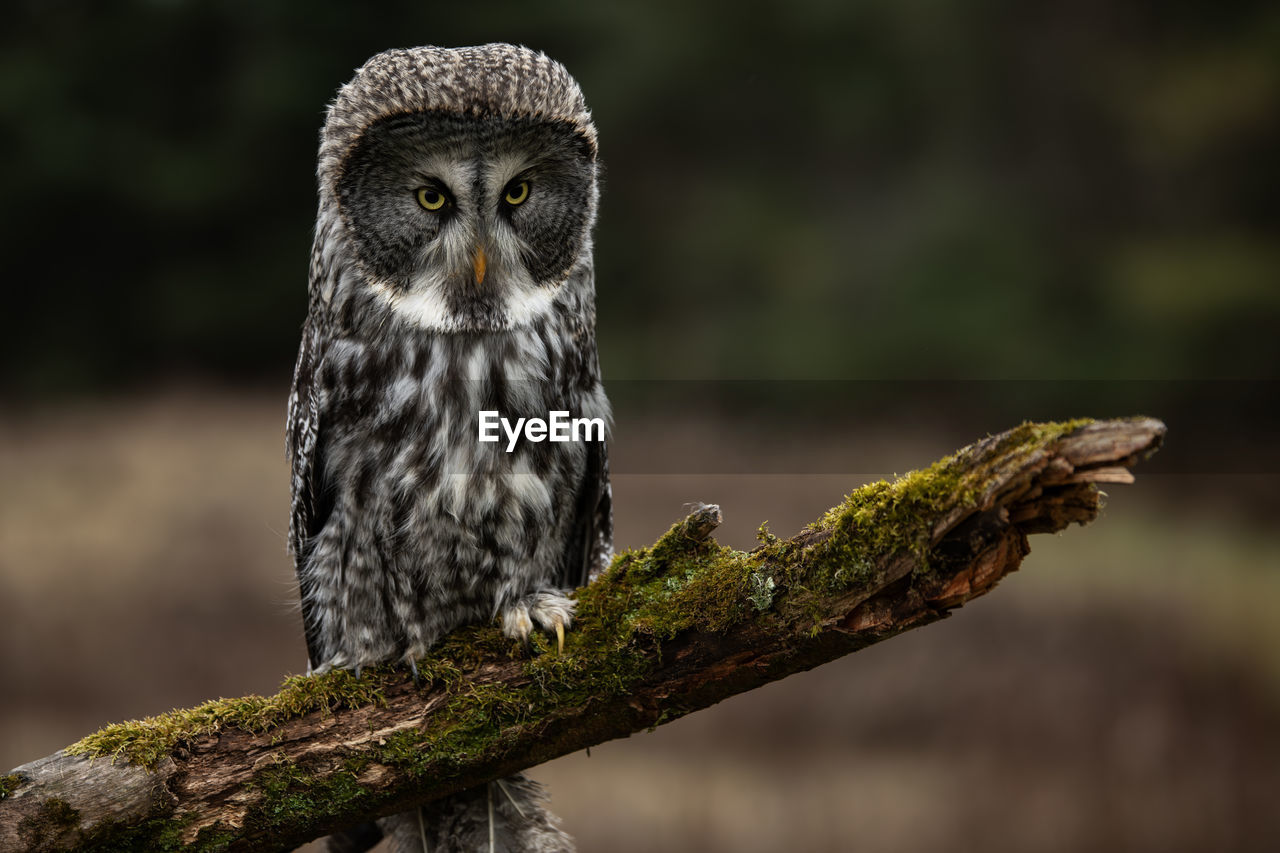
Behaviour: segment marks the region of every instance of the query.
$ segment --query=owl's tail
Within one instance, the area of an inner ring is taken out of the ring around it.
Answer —
[[[573,839],[561,829],[559,818],[549,810],[543,787],[521,773],[429,803],[415,810],[394,815],[329,838],[329,853],[361,853],[376,846],[376,853],[545,853],[576,853]],[[352,846],[349,842],[362,831],[361,840],[366,846]]]

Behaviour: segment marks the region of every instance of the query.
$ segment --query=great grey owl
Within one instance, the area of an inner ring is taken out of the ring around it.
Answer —
[[[480,439],[480,412],[494,412],[511,422],[560,412],[605,423],[610,416],[597,361],[592,236],[598,197],[596,132],[579,87],[560,64],[529,48],[493,44],[461,49],[421,48],[388,51],[371,58],[339,92],[328,110],[318,155],[319,208],[310,268],[309,304],[289,404],[287,440],[292,469],[291,549],[298,576],[306,641],[313,672],[401,660],[409,665],[452,628],[498,617],[506,634],[525,639],[533,629],[558,632],[572,620],[573,602],[564,594],[599,570],[611,547],[611,501],[603,436],[593,440]],[[536,786],[521,776],[383,821],[383,831],[410,849],[486,849],[492,832],[499,849],[565,850],[573,846],[542,808]]]

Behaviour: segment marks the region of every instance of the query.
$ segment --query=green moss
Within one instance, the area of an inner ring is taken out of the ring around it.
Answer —
[[[198,841],[195,845],[184,845],[182,837],[186,822],[173,818],[156,818],[133,826],[110,821],[99,824],[78,849],[90,850],[96,853],[130,853],[134,851],[223,850],[227,845],[213,846]]]
[[[920,471],[914,471],[892,482],[881,481],[859,488],[810,526],[810,532],[829,534],[812,547],[812,559],[799,564],[804,576],[791,578],[823,596],[873,582],[878,567],[895,555],[905,552],[914,557],[925,572],[928,566],[927,554],[935,522],[954,510],[970,510],[976,507],[995,471],[984,465],[974,465],[974,450],[968,449],[943,459]],[[1040,453],[1055,440],[1087,424],[1089,419],[1047,424],[1026,423],[1004,435],[989,454],[1005,468],[1018,457],[1019,447],[1029,454]]]
[[[4,799],[10,795],[20,787],[23,782],[23,777],[17,774],[7,774],[0,777],[0,799]]]
[[[187,851],[191,853],[216,853],[227,850],[233,842],[240,838],[240,833],[220,823],[200,830],[193,842],[186,843],[183,837],[191,818],[184,819],[166,815],[132,824],[108,820],[99,823],[74,849],[99,853],[135,853],[139,851]]]
[[[779,538],[770,531],[767,520],[758,527],[756,539],[764,545],[771,545],[778,542]]]
[[[350,672],[334,671],[321,676],[294,676],[285,680],[279,693],[269,698],[253,695],[241,698],[212,700],[192,709],[176,710],[151,718],[110,725],[66,748],[70,755],[122,757],[133,764],[151,769],[180,743],[228,727],[236,727],[253,732],[265,731],[287,720],[315,711],[331,711],[383,702],[376,672],[358,680]]]
[[[263,799],[246,817],[246,824],[269,832],[306,823],[314,816],[357,810],[373,796],[358,782],[358,774],[363,764],[359,759],[351,759],[341,769],[320,775],[307,772],[291,762],[281,761],[267,767],[257,775],[255,783],[264,793]]]
[[[621,641],[637,634],[658,638],[668,638],[684,630],[719,631],[738,621],[751,611],[749,576],[757,563],[748,555],[688,535],[686,521],[677,523],[652,546],[624,553],[600,580],[582,593],[607,618],[600,621],[611,625]]]
[[[230,848],[231,844],[239,837],[237,832],[219,823],[215,826],[202,829],[197,836],[195,844],[185,849],[200,851],[204,853],[220,853]]]

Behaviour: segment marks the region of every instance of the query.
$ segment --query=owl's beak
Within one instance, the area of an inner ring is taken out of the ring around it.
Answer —
[[[485,277],[487,266],[487,259],[483,248],[478,246],[473,257],[474,282],[477,286],[482,284]]]

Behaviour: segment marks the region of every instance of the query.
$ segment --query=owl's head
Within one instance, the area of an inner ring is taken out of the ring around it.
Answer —
[[[351,262],[344,280],[327,286],[363,288],[378,304],[417,326],[438,331],[488,331],[522,327],[550,310],[559,293],[573,280],[590,286],[591,236],[598,192],[595,129],[578,86],[562,66],[535,50],[503,44],[458,49],[422,48],[389,51],[371,58],[340,91],[330,108],[322,135],[319,171],[322,216],[338,214],[329,236],[343,245],[324,249]]]

